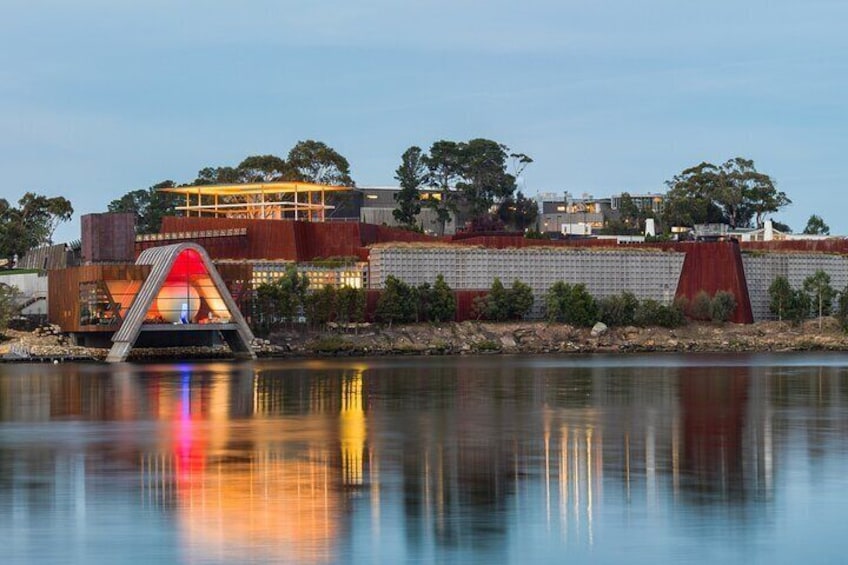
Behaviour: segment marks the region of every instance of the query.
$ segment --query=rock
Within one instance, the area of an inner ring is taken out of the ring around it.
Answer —
[[[604,335],[608,332],[608,326],[602,322],[597,322],[593,327],[591,331],[591,336],[596,337]]]
[[[516,347],[516,343],[515,339],[511,336],[507,335],[501,337],[500,341],[503,347],[511,348]]]

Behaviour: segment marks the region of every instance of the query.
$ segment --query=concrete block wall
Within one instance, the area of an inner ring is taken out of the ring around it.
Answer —
[[[793,289],[801,288],[805,279],[819,270],[826,272],[831,278],[831,286],[839,292],[848,285],[848,257],[842,255],[817,253],[781,253],[743,252],[742,258],[751,304],[754,321],[773,320],[778,318],[769,312],[769,301],[768,288],[778,276],[785,276]]]
[[[48,277],[43,274],[32,273],[20,274],[16,274],[14,270],[6,273],[0,274],[0,283],[6,284],[17,288],[19,295],[17,303],[20,305],[27,303],[32,303],[22,313],[28,315],[47,315],[47,305]]]
[[[424,282],[433,283],[439,273],[453,289],[488,289],[496,276],[508,287],[516,278],[529,285],[533,291],[536,299],[533,316],[541,316],[545,293],[555,282],[584,283],[591,294],[597,299],[627,291],[633,292],[639,299],[653,299],[668,303],[673,300],[685,257],[684,252],[635,249],[613,249],[591,250],[559,248],[492,249],[460,246],[430,247],[379,246],[372,249],[370,255],[370,288],[381,289],[388,276],[392,275],[415,287]]]

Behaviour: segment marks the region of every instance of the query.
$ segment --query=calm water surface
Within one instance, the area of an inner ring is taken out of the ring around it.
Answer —
[[[848,555],[848,356],[833,354],[742,356],[491,357],[141,365],[0,365],[0,563],[564,563],[845,563]]]

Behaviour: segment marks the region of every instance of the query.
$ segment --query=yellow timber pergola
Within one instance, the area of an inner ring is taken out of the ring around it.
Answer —
[[[326,203],[326,194],[332,192],[348,192],[354,190],[350,187],[325,185],[303,182],[270,182],[265,183],[227,184],[196,186],[187,186],[157,189],[161,192],[184,195],[186,204],[175,208],[185,212],[186,216],[203,216],[264,219],[275,219],[292,218],[296,220],[325,221],[326,211],[334,208]]]

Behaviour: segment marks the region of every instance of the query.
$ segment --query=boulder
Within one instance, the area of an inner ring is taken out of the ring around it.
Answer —
[[[608,332],[608,326],[602,322],[597,322],[593,327],[591,331],[591,336],[596,337],[604,335]]]

